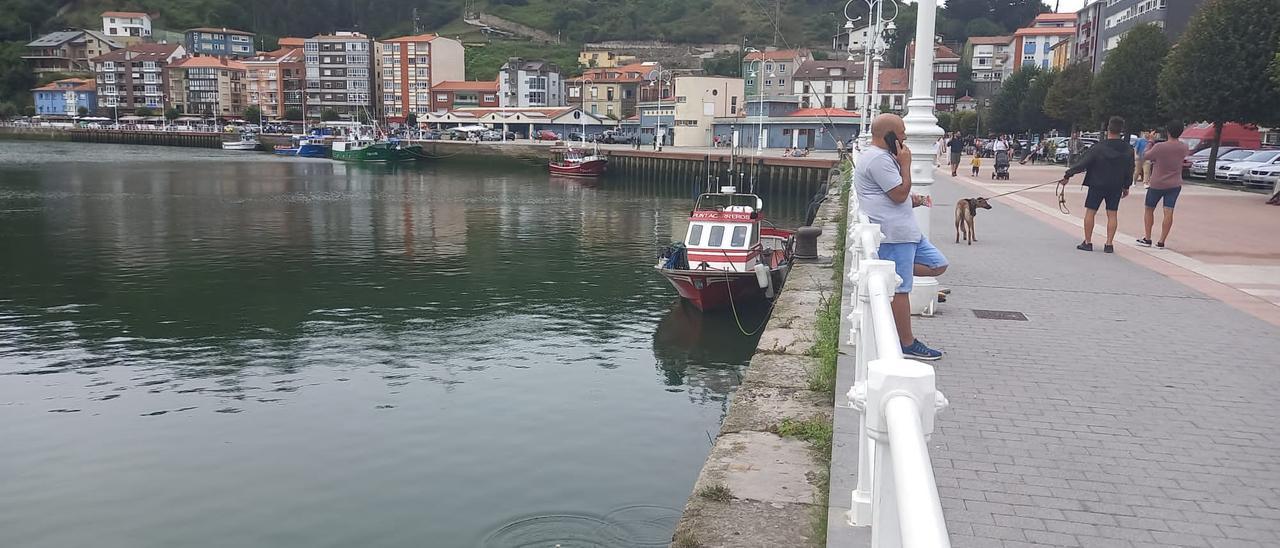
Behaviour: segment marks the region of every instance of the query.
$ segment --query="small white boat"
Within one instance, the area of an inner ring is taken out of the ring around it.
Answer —
[[[222,142],[222,149],[227,150],[232,150],[251,151],[258,150],[259,146],[259,142],[254,134],[247,133],[243,133],[238,141],[226,141]]]

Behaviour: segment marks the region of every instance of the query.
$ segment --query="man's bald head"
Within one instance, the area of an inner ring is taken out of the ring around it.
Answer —
[[[901,141],[905,134],[905,125],[903,120],[900,116],[890,113],[884,113],[876,116],[872,121],[870,130],[873,144],[876,143],[883,147],[885,135],[890,132],[894,132]]]

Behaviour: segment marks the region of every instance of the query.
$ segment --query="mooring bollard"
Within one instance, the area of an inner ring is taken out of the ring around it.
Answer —
[[[798,228],[796,232],[796,246],[794,254],[795,258],[802,259],[815,259],[818,257],[817,248],[817,237],[823,233],[821,227],[807,226]]]

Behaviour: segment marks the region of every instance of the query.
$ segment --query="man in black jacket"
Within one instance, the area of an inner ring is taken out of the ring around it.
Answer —
[[[1122,117],[1114,116],[1109,119],[1107,126],[1107,138],[1091,147],[1064,175],[1063,184],[1067,183],[1072,175],[1082,172],[1086,173],[1083,185],[1088,188],[1085,204],[1086,211],[1084,219],[1084,241],[1076,247],[1083,251],[1093,251],[1092,238],[1097,210],[1105,201],[1107,217],[1107,237],[1103,252],[1114,253],[1113,242],[1118,223],[1117,213],[1120,200],[1128,196],[1133,180],[1135,153],[1133,147],[1124,140],[1125,122]]]

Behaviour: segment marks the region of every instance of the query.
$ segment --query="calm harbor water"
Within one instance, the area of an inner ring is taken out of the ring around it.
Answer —
[[[457,163],[388,168],[212,150],[0,141],[0,547],[440,546],[665,546],[754,343],[725,314],[705,317],[681,303],[652,267],[656,249],[682,232],[694,185],[609,179],[593,184],[550,178],[543,170],[519,164]],[[803,198],[770,200],[771,217],[793,227],[804,214]]]

